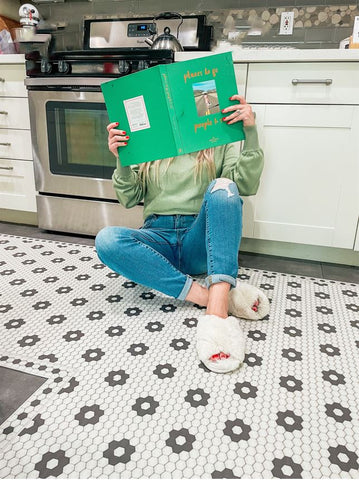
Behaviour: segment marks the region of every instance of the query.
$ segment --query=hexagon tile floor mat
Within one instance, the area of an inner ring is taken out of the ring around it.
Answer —
[[[42,376],[48,379],[0,426],[0,477],[17,478],[359,478],[358,368],[359,322],[358,285],[243,268],[239,272],[239,281],[249,282],[265,291],[271,301],[270,315],[261,322],[239,320],[247,336],[245,362],[239,371],[226,375],[211,373],[199,364],[195,349],[196,323],[201,310],[142,287],[112,272],[98,260],[94,247],[1,235],[0,286],[0,366]]]

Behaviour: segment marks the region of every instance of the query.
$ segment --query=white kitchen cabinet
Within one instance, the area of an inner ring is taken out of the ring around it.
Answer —
[[[359,106],[255,105],[258,127],[261,139],[261,145],[265,153],[265,165],[259,190],[251,207],[251,221],[247,225],[246,236],[264,239],[353,249],[358,215],[358,173],[359,145],[358,141],[359,123]]]
[[[27,211],[36,211],[35,186],[32,162],[19,160],[0,159],[0,204],[2,208],[14,210]]]
[[[235,64],[234,67],[237,86],[238,90],[238,94],[244,96],[246,95],[246,84],[247,80],[248,68],[247,64]]]
[[[290,74],[288,64],[249,64],[247,87],[247,99],[256,113],[260,142],[265,154],[265,166],[257,196],[245,199],[244,236],[250,238],[354,249],[359,207],[358,183],[359,179],[359,81],[355,85],[356,91],[351,87],[350,95],[346,95],[347,79],[354,73],[353,64],[342,63],[331,70],[329,64],[312,64],[313,74],[307,64],[293,64]],[[329,85],[315,82],[293,85],[289,78],[312,80],[334,79],[329,91]],[[303,87],[303,91],[298,95],[298,86]],[[338,106],[339,98],[344,100]],[[275,84],[280,84],[281,91]],[[344,73],[348,67],[347,77]]]
[[[24,60],[20,61],[17,55],[0,56],[0,209],[15,210],[30,212],[36,212],[35,188],[32,157],[32,152],[27,91],[24,85],[25,72]],[[7,59],[14,58],[14,61],[8,60]]]

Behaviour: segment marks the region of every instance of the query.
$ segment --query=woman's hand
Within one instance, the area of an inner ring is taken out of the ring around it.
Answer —
[[[243,121],[243,126],[251,126],[255,125],[255,115],[253,111],[251,106],[247,103],[244,97],[239,95],[233,95],[229,100],[238,100],[239,103],[228,107],[222,110],[222,113],[230,113],[222,119],[229,124],[235,123],[239,121]]]
[[[117,149],[120,147],[126,146],[129,139],[129,137],[125,131],[117,129],[118,125],[118,121],[107,125],[108,137],[108,145],[110,152],[118,159],[118,153]]]

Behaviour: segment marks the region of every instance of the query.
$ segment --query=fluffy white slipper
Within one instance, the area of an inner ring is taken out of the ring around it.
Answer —
[[[217,373],[227,373],[237,369],[243,362],[245,354],[245,337],[237,318],[230,316],[225,319],[214,315],[204,315],[199,318],[197,329],[197,350],[199,358],[208,369]]]
[[[266,295],[258,288],[246,283],[237,283],[236,287],[230,290],[229,295],[229,310],[230,314],[240,318],[252,320],[259,320],[266,316],[269,313],[270,305],[269,301]]]

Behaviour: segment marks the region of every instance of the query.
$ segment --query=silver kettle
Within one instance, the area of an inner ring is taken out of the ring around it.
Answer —
[[[181,20],[177,28],[177,38],[179,33],[179,29],[183,22],[183,18],[179,13],[171,12],[165,12],[158,15],[153,18],[154,31],[150,30],[151,33],[153,34],[152,39],[146,37],[145,41],[151,48],[156,50],[160,49],[164,49],[176,51],[183,51],[183,47],[175,36],[171,34],[170,28],[167,25],[164,29],[164,33],[160,35],[153,41],[153,38],[157,31],[157,27],[155,21],[161,18],[169,19],[172,18],[180,18]]]

